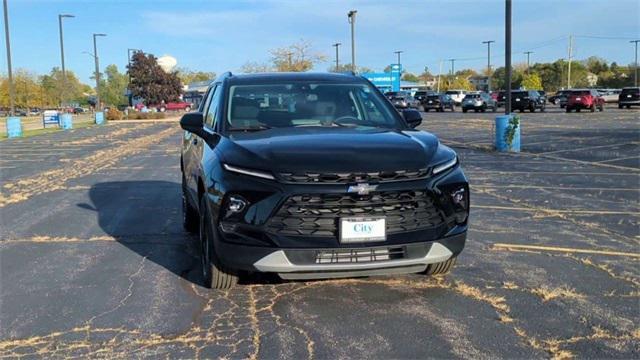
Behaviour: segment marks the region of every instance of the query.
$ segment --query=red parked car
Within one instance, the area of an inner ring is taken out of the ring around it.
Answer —
[[[568,113],[575,109],[577,113],[584,109],[588,109],[592,112],[596,111],[596,107],[599,111],[603,111],[604,109],[605,100],[599,94],[596,90],[592,89],[581,89],[577,90],[571,90],[568,96],[566,107],[566,112]]]
[[[172,102],[157,104],[151,104],[146,107],[150,109],[156,108],[155,109],[160,112],[173,111],[177,111],[182,110],[188,112],[192,109],[193,105],[192,103],[179,101],[181,102]],[[145,106],[142,104],[138,104],[135,109],[140,110]]]

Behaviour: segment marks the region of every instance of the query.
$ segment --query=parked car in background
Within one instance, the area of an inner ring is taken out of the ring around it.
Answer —
[[[391,101],[394,106],[395,107],[399,109],[407,109],[409,108],[418,109],[421,103],[412,96],[407,94],[405,95],[395,96],[391,98]]]
[[[80,114],[85,112],[85,109],[81,107],[76,107],[74,108],[73,109],[73,114]]]
[[[467,93],[467,91],[463,90],[449,90],[445,92],[445,94],[450,96],[456,105],[461,105],[462,101]]]
[[[497,103],[491,96],[486,93],[475,93],[471,94],[467,94],[462,101],[462,111],[465,113],[470,110],[485,112],[487,109],[491,109],[494,113],[497,109]]]
[[[498,108],[499,107],[504,107],[506,99],[506,92],[504,91],[499,91],[497,94],[496,100]]]
[[[547,100],[547,98],[546,91],[542,90],[537,90],[537,91],[540,96],[542,101],[546,104]]]
[[[512,111],[518,110],[521,112],[528,110],[531,112],[535,112],[538,108],[541,111],[545,111],[546,106],[545,103],[537,91],[533,90],[513,90],[511,96],[511,105]]]
[[[430,94],[421,102],[425,112],[427,112],[433,109],[439,112],[443,112],[446,109],[450,109],[451,111],[455,111],[455,106],[454,102],[450,96],[446,94]]]
[[[619,95],[618,106],[621,110],[625,106],[628,110],[632,106],[640,106],[640,87],[624,87]]]
[[[588,109],[592,112],[596,111],[596,107],[599,111],[604,111],[604,100],[599,94],[597,90],[593,89],[574,89],[569,93],[566,106],[565,108],[567,113],[571,112],[573,110],[580,113],[581,109]]]
[[[407,91],[389,91],[385,93],[384,94],[385,97],[390,100],[395,97],[406,96],[410,96],[410,93]]]
[[[605,103],[617,103],[619,99],[619,95],[621,91],[620,89],[597,89],[598,94],[604,99]]]
[[[559,90],[552,96],[548,98],[549,102],[550,102],[555,105],[560,105],[561,109],[562,107],[563,109],[566,104],[566,100],[570,90]]]
[[[426,98],[427,96],[435,94],[433,91],[416,91],[414,95],[413,95],[415,99],[422,103]]]
[[[156,104],[151,104],[147,105],[147,109],[154,109],[159,112],[172,111],[184,111],[189,112],[193,108],[193,104],[188,102],[179,101],[175,102],[171,102]],[[144,103],[139,103],[134,107],[139,111],[145,107]]]

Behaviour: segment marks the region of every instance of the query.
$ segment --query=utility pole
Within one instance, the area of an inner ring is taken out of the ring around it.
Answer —
[[[439,62],[439,71],[437,81],[437,91],[439,94],[440,86],[440,79],[442,71],[443,60],[441,59]]]
[[[348,12],[348,20],[351,25],[351,58],[352,56],[351,63],[352,70],[355,74],[356,70],[356,62],[355,41],[355,25],[357,10],[352,10]]]
[[[452,62],[451,63],[451,76],[455,75],[454,74],[454,67],[455,59],[449,59],[448,61]]]
[[[487,73],[488,77],[487,84],[487,91],[490,92],[491,90],[491,61],[490,63],[491,55],[491,43],[493,43],[496,41],[490,40],[486,41],[482,41],[483,44],[487,44],[488,55],[487,56]]]
[[[527,74],[529,73],[530,61],[530,54],[534,52],[531,51],[527,51],[523,53],[527,55]]]
[[[339,46],[342,44],[340,43],[334,43],[336,44],[331,45],[335,47],[335,54],[336,68],[336,72],[339,72]]]
[[[512,74],[511,59],[511,53],[512,49],[511,45],[512,31],[512,0],[506,0],[505,7],[505,69],[506,77],[505,81],[506,85],[505,111],[505,115],[510,115],[512,110],[511,105],[511,96],[512,98],[511,89]]]
[[[288,60],[288,71],[292,71],[292,54],[293,54],[292,52],[288,52],[287,54]]]
[[[61,106],[64,106],[64,102],[66,101],[66,96],[65,98],[67,87],[67,82],[65,65],[64,54],[63,30],[62,21],[63,18],[73,18],[76,16],[69,14],[58,14],[59,26],[60,47],[61,59],[62,81],[62,90],[60,95],[61,97]]]
[[[394,51],[394,52],[397,56],[397,64],[400,65],[401,63],[401,53],[403,53],[403,51]]]
[[[102,33],[96,34],[94,32],[93,37],[94,54],[95,68],[96,91],[96,112],[100,111],[101,106],[100,97],[100,87],[99,89],[100,82],[99,59],[97,50],[96,37],[100,36],[103,37],[107,35]]]
[[[573,37],[571,34],[569,37],[568,56],[568,64],[567,83],[567,89],[571,89],[571,65],[572,61],[573,43]]]
[[[629,42],[635,44],[635,59],[634,63],[635,73],[635,85],[637,88],[638,84],[638,44],[640,41],[640,40],[634,40]]]
[[[10,109],[10,116],[15,116],[15,93],[13,80],[12,73],[11,54],[10,39],[9,27],[8,10],[7,0],[3,0],[4,19],[5,29],[5,35],[7,58],[8,77],[9,85]]]

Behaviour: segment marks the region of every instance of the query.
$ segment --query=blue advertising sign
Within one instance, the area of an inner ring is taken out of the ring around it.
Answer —
[[[99,125],[105,124],[104,123],[104,112],[96,112],[95,115],[95,123]]]
[[[71,114],[64,114],[60,117],[61,127],[66,130],[73,129],[73,118]]]
[[[7,136],[9,138],[20,137],[22,136],[22,132],[21,119],[17,117],[9,117],[6,122],[6,126]]]
[[[366,73],[360,74],[366,78],[370,81],[383,92],[390,91],[400,91],[400,83],[402,68],[401,64],[391,64],[390,66],[391,72],[387,73]]]
[[[43,113],[43,127],[46,127],[47,124],[54,124],[59,126],[60,124],[59,119],[59,115],[58,111],[54,110],[45,110]]]

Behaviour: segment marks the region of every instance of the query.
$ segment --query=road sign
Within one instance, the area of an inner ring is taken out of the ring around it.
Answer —
[[[60,119],[58,111],[54,110],[45,110],[43,113],[43,127],[45,127],[48,125],[52,125],[54,124],[59,126],[60,124]]]

